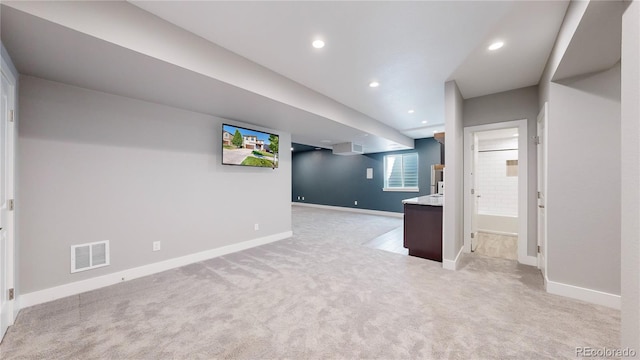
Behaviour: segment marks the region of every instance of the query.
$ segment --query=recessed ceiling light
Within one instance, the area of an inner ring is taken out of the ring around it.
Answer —
[[[379,86],[380,85],[379,82],[375,81],[373,81],[369,83],[369,87],[375,88]]]
[[[427,122],[428,121],[424,120],[423,119],[422,124],[426,124]]]
[[[487,48],[492,51],[499,49],[504,46],[504,42],[500,41],[498,41],[493,43]]]
[[[408,110],[409,115],[410,114],[413,114],[415,111],[412,109]]]
[[[312,46],[315,48],[319,49],[324,47],[325,46],[325,42],[322,40],[316,40],[312,42]]]
[[[321,150],[321,148],[320,147],[316,147],[315,150]]]

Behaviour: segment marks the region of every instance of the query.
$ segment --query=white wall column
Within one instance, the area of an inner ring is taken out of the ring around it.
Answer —
[[[622,119],[621,128],[621,176],[622,186],[621,199],[621,293],[622,297],[621,312],[621,348],[634,348],[640,354],[640,5],[639,1],[633,1],[623,15],[622,29],[621,110]]]
[[[455,270],[457,266],[463,243],[463,157],[463,98],[455,81],[448,81],[445,85],[445,185],[443,243],[443,268]]]

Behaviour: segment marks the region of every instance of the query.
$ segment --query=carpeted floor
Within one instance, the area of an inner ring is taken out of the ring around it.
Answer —
[[[463,268],[457,272],[443,270],[440,263],[369,248],[359,245],[401,225],[400,219],[293,206],[294,237],[286,240],[23,310],[0,346],[0,358],[5,359],[225,359],[229,358],[248,359],[416,359],[575,358],[575,347],[619,347],[620,311],[547,294],[542,289],[542,280],[537,270],[512,261],[471,255],[463,258]]]

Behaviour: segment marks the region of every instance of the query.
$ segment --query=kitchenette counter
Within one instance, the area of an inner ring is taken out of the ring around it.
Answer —
[[[443,205],[444,196],[440,194],[434,194],[406,199],[401,202],[404,204],[419,205],[438,206],[442,207]]]

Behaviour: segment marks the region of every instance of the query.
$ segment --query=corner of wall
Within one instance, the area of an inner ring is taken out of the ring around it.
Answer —
[[[463,222],[459,220],[463,218],[463,160],[462,156],[463,138],[463,98],[456,82],[452,80],[445,83],[445,132],[446,136],[445,155],[445,186],[447,190],[444,201],[443,232],[443,260],[450,260],[454,261],[462,248],[463,242]]]
[[[10,57],[9,54],[4,46],[0,40],[0,53],[2,58],[8,66],[9,70],[11,73],[16,79],[17,80],[19,75],[17,70]]]
[[[539,84],[539,108],[542,108],[543,104],[549,99],[549,85],[568,47],[570,42],[574,35],[590,1],[571,1],[568,7],[559,32],[540,79]]]
[[[640,1],[633,1],[626,10],[622,19],[622,48],[621,89],[621,199],[621,295],[621,348],[627,347],[640,350],[640,189],[640,108],[640,32]]]
[[[444,259],[443,260],[443,268],[447,270],[457,271],[460,267],[460,263],[462,256],[463,252],[463,248],[461,247],[456,256],[454,260]]]

